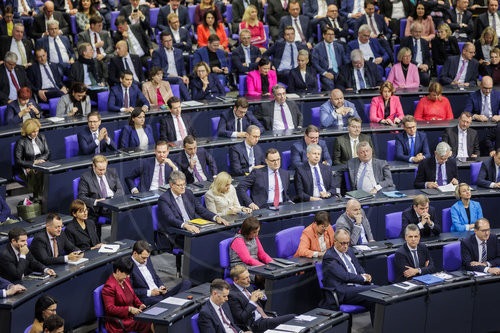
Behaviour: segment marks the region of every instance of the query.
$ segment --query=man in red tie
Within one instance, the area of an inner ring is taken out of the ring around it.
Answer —
[[[24,67],[16,65],[18,58],[17,54],[9,51],[5,55],[4,59],[4,63],[0,67],[0,105],[5,105],[13,101],[18,99],[17,93],[21,87],[27,86],[30,88],[31,84],[24,69]]]

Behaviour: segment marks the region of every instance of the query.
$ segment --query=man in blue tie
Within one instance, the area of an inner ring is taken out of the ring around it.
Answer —
[[[451,148],[448,143],[441,141],[436,147],[435,154],[435,158],[427,158],[419,163],[416,177],[414,183],[415,188],[436,188],[451,183],[454,185],[458,185],[459,181],[457,180],[458,174],[457,165],[455,159],[451,157],[452,153]]]
[[[462,266],[469,271],[476,271],[493,274],[494,275],[500,275],[500,268],[497,267],[500,265],[500,247],[499,247],[496,235],[492,235],[490,231],[490,222],[485,218],[481,218],[474,222],[474,234],[471,235],[461,240],[461,250]]]
[[[336,78],[335,83],[336,87],[344,91],[348,91],[352,90],[357,91],[364,89],[379,87],[383,82],[377,65],[370,61],[365,61],[363,57],[363,52],[359,49],[354,49],[350,55],[351,62],[344,65],[339,68],[339,74]]]
[[[399,133],[396,137],[396,141],[395,146],[396,152],[395,156],[397,161],[398,160],[411,163],[420,163],[425,158],[430,158],[430,153],[426,134],[423,132],[417,131],[417,123],[415,119],[412,115],[406,115],[402,121],[404,133]]]

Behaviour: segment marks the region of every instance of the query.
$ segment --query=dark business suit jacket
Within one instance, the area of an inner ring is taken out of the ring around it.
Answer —
[[[17,281],[21,280],[22,276],[30,274],[33,272],[43,272],[46,267],[41,263],[35,259],[31,251],[26,255],[26,259],[21,258],[18,262],[15,252],[10,244],[6,244],[0,253],[0,261],[3,263],[0,266],[0,276],[10,281]]]
[[[133,33],[133,34],[138,41],[141,47],[145,54],[145,55],[149,56],[150,55],[149,50],[153,48],[151,39],[148,37],[145,31],[142,27],[141,25],[129,25],[129,28],[128,33]],[[115,45],[118,41],[123,40],[127,41],[127,40],[123,38],[122,33],[118,31],[115,31],[112,36]]]
[[[109,70],[109,75],[108,82],[111,87],[120,84],[120,74],[126,69],[122,58],[117,55],[110,59],[108,70]],[[136,74],[137,74],[138,78],[141,83],[146,80],[144,72],[142,68],[140,57],[137,55],[130,54],[131,60]]]
[[[356,90],[356,82],[354,77],[355,73],[353,68],[352,63],[347,63],[339,68],[339,74],[335,81],[335,87],[345,91],[346,88],[351,88]],[[364,77],[366,88],[374,88],[382,84],[382,78],[378,69],[377,65],[369,61],[364,61]]]
[[[232,133],[235,132],[235,118],[233,110],[229,109],[220,114],[220,119],[217,130],[217,135],[221,137],[231,137]],[[262,133],[264,129],[260,122],[254,116],[251,111],[247,111],[247,112],[241,121],[242,123],[242,131],[246,131],[247,127],[251,125],[255,125],[258,126]]]
[[[296,193],[296,198],[300,201],[304,202],[309,201],[311,196],[313,195],[314,189],[313,177],[311,169],[309,163],[306,163],[296,169],[294,177],[294,181]],[[333,196],[336,192],[336,188],[340,187],[335,182],[333,175],[331,166],[322,164],[318,164],[320,173],[322,178],[324,187],[322,191],[331,193]]]
[[[167,18],[171,11],[170,5],[166,5],[160,8],[157,23],[158,28],[162,31],[166,30],[169,27]],[[180,5],[177,11],[179,19],[180,26],[189,31],[191,28],[192,23],[190,19],[187,7]]]
[[[458,152],[458,126],[454,126],[446,129],[442,137],[442,141],[447,142],[451,146],[452,150],[452,154],[456,157]],[[467,152],[469,156],[473,154],[480,155],[479,141],[477,131],[471,128],[467,128]]]
[[[267,200],[268,198],[269,181],[268,176],[268,167],[263,167],[259,169],[255,169],[239,183],[236,189],[239,198],[244,206],[248,206],[252,203],[256,204],[260,208],[264,208],[268,206]],[[290,180],[288,171],[281,168],[278,171],[280,176],[283,188],[281,190],[283,203],[290,200],[289,191]],[[247,190],[250,190],[250,198],[247,194]]]
[[[430,228],[426,223],[423,229],[420,229],[420,235],[423,237],[428,237],[432,235],[438,236],[441,232],[441,226],[437,222],[436,212],[434,207],[429,206],[430,221],[434,222],[434,227]],[[404,238],[404,233],[406,228],[409,224],[413,224],[418,225],[419,221],[412,204],[409,208],[405,209],[402,213],[402,225],[400,237]]]
[[[42,37],[36,40],[36,44],[35,45],[37,48],[42,46],[47,53],[47,58],[49,61],[53,61],[55,59],[50,59],[49,35],[45,37]],[[68,55],[69,59],[76,59],[74,51],[71,45],[71,43],[68,37],[63,35],[60,35],[59,37],[65,48]]]
[[[163,78],[166,79],[168,75],[168,59],[165,52],[164,48],[160,47],[153,52],[152,59],[152,65],[157,66],[163,69],[164,74]],[[176,65],[177,74],[180,76],[185,76],[186,74],[184,59],[181,50],[174,47],[175,67]]]
[[[8,35],[7,28],[7,24],[4,18],[3,18],[1,19],[0,20],[0,35],[2,36],[6,36]],[[13,24],[20,23],[22,23],[22,19],[18,18],[14,18],[13,20]],[[1,57],[3,58],[4,53],[3,52],[0,56]]]
[[[54,6],[55,10],[61,12],[65,12],[65,1],[63,0],[56,0],[52,2],[54,2]],[[78,5],[78,1],[71,1],[72,4],[74,9],[76,9]]]
[[[417,174],[414,183],[414,187],[421,189],[425,188],[425,182],[433,182],[437,181],[436,176],[436,159],[432,157],[423,160],[419,163],[418,168]],[[454,158],[450,157],[447,161],[445,167],[446,167],[447,181],[448,183],[454,178],[458,179],[458,171],[456,161]]]
[[[477,40],[480,36],[483,30],[490,25],[489,20],[489,15],[491,15],[492,14],[488,11],[486,11],[478,16],[476,22],[476,38]],[[499,14],[497,10],[496,14],[498,19]]]
[[[312,64],[316,70],[318,74],[322,75],[325,72],[333,72],[329,68],[329,59],[328,52],[326,48],[326,44],[324,42],[320,42],[313,48],[312,55]],[[339,69],[345,64],[349,63],[349,58],[346,53],[343,45],[337,42],[334,42],[333,45],[335,56],[336,61]]]
[[[335,32],[335,36],[336,40],[341,39],[339,38],[344,38],[347,40],[351,39],[352,36],[349,31],[349,26],[347,22],[347,18],[339,15],[337,18],[337,22],[338,28],[334,26],[334,25],[331,20],[327,17],[321,19],[319,23],[321,28],[322,32],[326,26],[329,26],[333,28]]]
[[[484,161],[483,160],[478,176],[477,181],[477,185],[481,187],[489,188],[491,183],[496,183],[496,177],[497,179],[496,170],[496,165],[493,157],[491,157]]]
[[[497,123],[497,126],[489,129],[486,136],[485,143],[487,148],[487,152],[496,151],[496,149],[500,148],[500,123]]]
[[[208,73],[208,84],[205,90],[203,90],[203,84],[201,80],[198,76],[191,77],[189,84],[191,91],[191,96],[193,100],[213,100],[218,97],[225,96],[225,90],[220,81],[217,74],[213,73]]]
[[[380,44],[378,40],[374,38],[370,38],[369,43],[371,49],[375,58],[382,57],[383,59],[383,63],[385,63],[391,60],[389,55]],[[346,52],[349,56],[353,50],[359,49],[359,43],[358,39],[354,39],[347,44],[347,50]],[[365,64],[366,66],[366,62],[365,60]],[[362,18],[364,17],[363,15]]]
[[[346,135],[338,136],[334,142],[333,161],[333,165],[343,164],[347,166],[347,161],[351,159],[353,155],[352,156],[352,151],[351,147],[349,134],[344,134]],[[374,150],[372,141],[371,136],[366,134],[361,133],[358,138],[358,143],[362,141],[367,141]],[[375,150],[373,153],[373,157],[375,157]]]
[[[75,82],[84,82],[84,77],[85,75],[83,63],[79,61],[75,61],[71,66],[70,68],[69,81],[71,84]],[[103,81],[103,74],[101,68],[98,63],[95,59],[93,59],[94,65],[94,72],[92,72],[97,83],[102,83]],[[89,70],[89,67],[86,68]]]
[[[274,112],[274,107],[275,101],[269,101],[271,102],[261,104],[261,108],[255,112],[255,117],[259,120],[266,130],[273,130]],[[293,122],[293,126],[296,128],[301,128],[303,123],[303,116],[297,105],[292,101],[286,101],[285,103],[287,104],[291,114]],[[290,129],[292,124],[288,124]]]
[[[406,132],[402,132],[404,133],[399,133],[396,137],[396,141],[395,145],[396,151],[396,160],[408,162],[410,158],[411,149],[408,136]],[[421,152],[425,158],[429,158],[431,155],[429,149],[427,138],[425,132],[417,131],[416,136],[414,143],[414,157]]]
[[[147,5],[139,5],[138,9],[142,12],[145,17],[144,21],[140,20],[140,25],[143,29],[147,30],[151,29],[149,19],[150,15],[149,10],[149,6]],[[131,4],[127,4],[120,9],[120,16],[124,16],[127,20],[129,25],[133,24],[129,21],[129,17],[132,13],[133,9]]]
[[[152,182],[156,160],[155,156],[154,158],[142,159],[140,164],[132,171],[130,175],[125,178],[125,181],[130,191],[131,190],[136,187],[134,182],[137,177],[141,178],[137,187],[140,192],[144,192],[149,191]],[[173,170],[168,164],[164,164],[164,174],[163,179],[165,184],[169,183],[168,182],[169,176]]]
[[[277,70],[279,68],[287,42],[285,40],[281,39],[277,41],[263,54],[263,57],[268,57],[269,59],[272,55],[272,62],[276,69]],[[304,49],[307,49],[307,46],[303,43],[299,42],[295,42],[295,43],[297,50],[297,54],[300,50]],[[298,56],[294,54],[294,57]],[[296,64],[296,59],[294,59],[294,60]],[[269,11],[269,6],[268,9]]]
[[[102,47],[107,56],[112,56],[115,50],[114,49],[114,44],[111,38],[110,32],[105,30],[100,30],[102,31],[98,33],[99,35],[100,40],[104,42],[104,46]],[[88,30],[78,33],[78,44],[80,44],[84,42],[92,44],[92,40],[94,36],[93,31],[92,33],[92,37],[90,33],[91,32],[89,28]]]
[[[477,91],[470,93],[465,106],[464,111],[468,111],[472,113],[472,114],[476,114],[480,115],[482,111],[482,99],[481,90],[477,90]],[[492,116],[498,115],[500,108],[500,92],[496,90],[492,90],[490,94],[490,104],[491,108]]]
[[[400,282],[405,281],[411,279],[404,276],[404,271],[407,270],[406,266],[417,268],[415,265],[412,253],[411,253],[407,243],[406,243],[395,251],[395,272],[396,270],[395,282]],[[417,248],[417,252],[419,267],[421,271],[421,275],[431,274],[436,272],[430,252],[425,244],[418,243]],[[425,264],[428,260],[429,262],[428,266],[425,266]]]
[[[284,16],[288,15],[288,11],[284,9],[282,4],[280,0],[269,0],[267,3],[268,5],[266,13],[267,21],[269,25],[270,26],[274,26],[272,27],[278,28],[280,23],[280,19]]]
[[[450,85],[455,78],[459,70],[462,65],[462,59],[461,55],[457,56],[450,56],[444,64],[439,77],[439,82],[444,85]],[[467,70],[464,82],[470,84],[470,86],[477,86],[478,72],[479,65],[477,59],[473,59],[468,62]]]
[[[34,94],[38,94],[39,91],[42,90],[42,75],[41,71],[43,70],[45,72],[42,68],[38,62],[35,62],[28,68],[27,73],[29,80],[32,84]],[[49,70],[53,78],[57,88],[60,89],[63,87],[63,81],[59,73],[57,65],[49,62]]]
[[[230,292],[228,296],[227,304],[228,304],[234,317],[236,324],[241,327],[251,327],[255,320],[255,311],[257,307],[251,303],[245,295],[233,284],[232,284],[230,288]],[[264,309],[266,303],[259,299],[256,303],[263,309]],[[250,285],[247,289],[250,294],[255,290]]]
[[[303,14],[310,18],[311,20],[315,18],[318,14],[319,7],[318,4],[318,0],[305,0],[303,4]],[[333,0],[326,0],[326,5],[327,7],[332,4],[337,4],[337,2]]]
[[[16,168],[20,169],[25,168],[31,168],[36,158],[37,159],[42,159],[47,161],[50,157],[50,151],[45,136],[41,133],[39,133],[35,140],[36,144],[40,148],[41,154],[36,156],[34,153],[33,146],[31,140],[24,136],[18,139],[15,145],[14,152],[14,159]]]
[[[384,189],[394,189],[394,185],[391,172],[387,163],[385,160],[380,160],[372,157],[372,164],[375,181]],[[360,166],[360,159],[358,157],[348,160],[347,165],[349,174],[350,182],[353,188],[353,189],[357,189],[357,185],[358,186],[356,177]]]
[[[431,42],[432,50],[432,57],[434,66],[443,65],[446,61],[448,57],[460,55],[460,51],[457,40],[454,36],[450,36],[448,40],[450,45],[450,51],[451,52],[447,53],[446,48],[446,44],[443,40],[436,36]],[[455,73],[456,75],[456,70]]]
[[[483,266],[474,266],[470,265],[471,261],[480,261],[478,245],[476,238],[475,233],[461,240],[461,250],[462,264],[463,268],[469,271],[483,271],[485,267]],[[491,234],[487,241],[487,260],[491,265],[492,267],[496,267],[500,266],[500,249],[498,243],[497,237]]]
[[[46,30],[46,22],[45,24],[46,19],[45,15],[42,10],[38,15],[36,15],[34,19],[31,33],[31,37],[36,40],[42,37],[43,34]],[[62,31],[63,35],[69,35],[71,31],[70,27],[64,17],[62,12],[54,11],[53,14],[53,18],[59,22],[59,29]]]
[[[198,324],[200,332],[221,333],[226,333],[223,324],[219,318],[219,317],[209,300],[202,306],[202,307],[199,313]],[[228,319],[233,327],[239,332],[240,330],[238,326],[237,327],[233,318],[230,308],[227,302],[222,305],[222,307],[225,315]]]
[[[304,139],[303,139],[298,142],[294,143],[291,148],[291,164],[289,169],[294,169],[306,164],[308,163],[307,154],[307,147],[306,143]],[[325,141],[320,139],[317,144],[321,147],[322,153],[320,163],[326,161],[330,165],[332,165],[332,161]]]
[[[18,116],[18,115],[21,111],[17,100],[14,100],[8,104],[5,113],[5,119],[4,124],[19,124],[23,123],[23,119]],[[32,111],[30,109],[29,114],[31,118],[37,118],[41,117],[41,112],[39,114],[38,116]],[[38,106],[33,99],[30,99],[30,103],[31,103],[40,111],[41,111],[39,104]]]
[[[388,40],[390,40],[392,33],[388,26],[385,22],[384,17],[385,15],[374,13],[373,16],[374,22],[380,34],[382,34],[387,37]],[[354,36],[357,36],[358,34],[359,27],[364,24],[369,24],[367,21],[366,15],[362,15],[361,17],[355,20]],[[407,9],[406,7],[411,6],[411,2],[410,4],[409,1],[403,1],[403,5],[406,13]],[[392,3],[385,5],[387,11],[390,11],[392,14]],[[382,7],[382,1],[379,5]],[[409,13],[406,17],[407,17],[412,13]],[[399,35],[399,31],[395,32]],[[354,40],[358,40],[355,37]],[[382,12],[382,8],[381,9]]]
[[[207,180],[211,181],[213,177],[218,174],[216,163],[214,159],[210,154],[210,153],[203,148],[198,147],[196,155],[204,173],[207,178]],[[195,182],[194,176],[188,169],[190,164],[184,152],[180,152],[176,157],[176,163],[181,171],[186,175],[186,180],[188,184]]]
[[[431,58],[430,53],[429,42],[424,39],[421,38],[420,41],[418,51],[421,53],[422,57],[422,62],[430,67],[431,65]],[[401,39],[400,48],[406,47],[408,48],[412,51],[412,55],[415,54],[414,45],[414,40],[412,36],[408,36]],[[413,56],[412,59],[412,63],[416,65],[418,64],[413,60]]]
[[[0,297],[3,297],[3,291],[7,289],[8,289],[9,286],[13,284],[12,283],[6,279],[0,278]]]
[[[185,52],[191,53],[192,51],[192,38],[190,34],[189,30],[182,26],[179,27],[179,38],[181,39],[175,39],[175,37],[169,25],[165,30],[171,33],[173,41],[173,47],[181,50]]]
[[[202,61],[207,62],[205,63],[210,64],[209,56],[208,52],[208,48],[206,47],[207,46],[196,49],[194,53],[193,64],[196,64]],[[220,63],[221,67],[221,68],[228,67],[228,62],[227,62],[225,53],[221,49],[217,49],[216,54]]]
[[[90,250],[90,248],[100,243],[99,237],[98,237],[95,224],[92,220],[86,220],[85,223],[86,228],[84,231],[76,220],[75,217],[68,225],[67,223],[64,233],[68,240],[78,248],[82,251]]]
[[[259,48],[253,45],[250,45],[250,58],[251,62],[247,67],[243,66],[243,63],[246,63],[245,51],[241,45],[234,49],[231,56],[232,70],[236,72],[239,75],[247,74],[249,72],[258,69],[256,58],[261,57],[261,53]],[[234,3],[233,6],[234,8]]]
[[[112,87],[109,95],[108,104],[108,111],[120,112],[120,110],[124,105],[122,85],[119,84]],[[130,107],[139,107],[145,105],[149,107],[150,105],[149,103],[138,87],[134,83],[129,89]]]
[[[35,236],[31,244],[30,248],[35,258],[43,264],[45,265],[64,264],[64,254],[68,255],[72,252],[80,250],[72,243],[67,238],[64,232],[60,234],[62,235],[56,237],[58,252],[58,257],[53,257],[52,249],[50,241],[48,237],[45,229]]]
[[[287,91],[291,93],[317,93],[319,89],[318,86],[318,80],[317,73],[314,67],[310,66],[306,66],[306,77],[305,82],[300,71],[299,66],[291,70],[288,83]]]
[[[13,37],[5,35],[6,36],[0,36],[0,60],[4,60],[4,55],[5,57],[6,52],[10,51],[10,49]],[[24,47],[26,52],[25,53],[26,59],[28,63],[33,63],[34,59],[33,52],[34,50],[32,42],[26,38],[22,38],[21,41]],[[16,23],[15,21],[14,24]]]
[[[77,136],[78,137],[79,151],[79,155],[87,155],[94,154],[97,147],[91,133],[89,127],[85,127]],[[99,145],[101,153],[108,151],[112,151],[117,150],[113,139],[111,137],[109,146],[105,140],[101,140]]]
[[[298,21],[306,42],[312,43],[314,40],[313,36],[309,17],[304,15],[298,15]],[[284,38],[284,29],[289,26],[293,26],[296,29],[294,22],[294,20],[291,15],[287,15],[280,18],[279,29],[280,38]]]
[[[132,270],[130,274],[130,281],[135,294],[145,305],[150,305],[155,304],[162,300],[164,297],[163,295],[153,296],[147,296],[147,292],[149,289],[148,285],[142,273],[136,263],[134,262]],[[153,265],[151,260],[149,258],[146,262],[146,266],[153,280],[157,287],[165,286],[156,272]]]
[[[176,142],[176,134],[173,117],[171,113],[167,113],[166,115],[160,118],[160,140],[164,140],[170,142]],[[186,128],[186,135],[191,135],[196,136],[196,133],[189,116],[185,115],[186,114],[181,113],[181,117],[183,121]]]
[[[167,231],[167,227],[181,228],[181,225],[184,223],[181,212],[170,189],[161,195],[158,201],[159,217],[159,224],[158,226],[160,231]],[[212,221],[216,214],[212,213],[202,205],[189,189],[186,189],[186,192],[181,196],[187,213],[190,219],[194,219],[200,217],[207,220]]]
[[[242,142],[237,144],[230,146],[229,150],[230,168],[230,172],[232,176],[242,176],[249,172],[249,158],[247,154],[245,143]],[[262,165],[265,163],[263,151],[258,144],[253,147],[254,153],[255,165]]]
[[[463,13],[462,18],[462,23],[468,26],[460,28],[458,23],[458,19],[456,9],[450,9],[445,13],[445,17],[449,18],[451,22],[448,24],[452,32],[458,31],[460,33],[466,33],[468,41],[472,41],[474,33],[474,25],[473,16],[471,12],[467,10]],[[476,51],[477,53],[477,48]]]
[[[5,64],[1,64],[0,67],[0,105],[6,105],[9,99],[10,89],[9,83],[9,79],[7,74]],[[20,88],[26,86],[31,87],[31,83],[28,78],[26,73],[24,67],[16,65],[14,71],[16,75],[18,83]]]
[[[126,124],[121,133],[119,147],[122,148],[134,147],[138,147],[140,143],[139,138],[136,129]],[[146,124],[144,131],[148,138],[148,144],[151,145],[155,143],[152,129],[150,125]]]

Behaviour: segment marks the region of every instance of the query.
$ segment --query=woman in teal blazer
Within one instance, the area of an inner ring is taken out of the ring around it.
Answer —
[[[460,183],[455,190],[455,194],[456,198],[461,200],[452,206],[451,211],[452,222],[451,229],[452,232],[465,231],[472,231],[476,220],[483,217],[482,209],[480,203],[475,201],[470,200],[471,196],[471,190],[468,184],[464,183]]]

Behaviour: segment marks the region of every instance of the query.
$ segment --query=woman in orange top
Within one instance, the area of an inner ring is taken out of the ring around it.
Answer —
[[[326,251],[334,245],[334,232],[331,224],[329,212],[321,211],[315,214],[314,222],[306,228],[303,231],[297,251],[294,256],[297,257],[306,257],[310,258],[323,257]]]
[[[198,25],[197,29],[198,41],[198,45],[201,49],[201,47],[207,46],[209,35],[216,34],[220,39],[220,46],[225,52],[229,52],[228,45],[228,38],[225,31],[222,23],[216,23],[216,13],[212,10],[208,10],[204,15],[202,24]]]
[[[415,111],[414,116],[417,121],[426,120],[443,120],[454,119],[452,109],[449,101],[445,96],[441,96],[443,88],[440,83],[434,82],[428,87],[429,94],[427,97],[423,97],[418,103]]]

